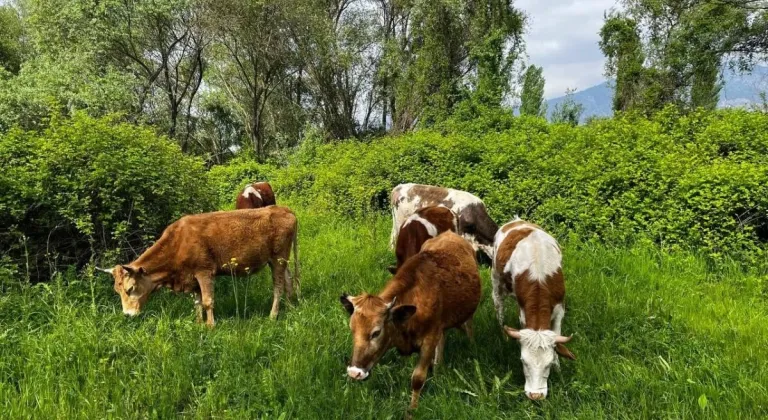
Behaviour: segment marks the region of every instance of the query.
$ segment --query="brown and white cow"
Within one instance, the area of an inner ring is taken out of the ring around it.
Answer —
[[[275,196],[271,186],[268,182],[255,182],[245,188],[238,196],[236,202],[236,209],[252,209],[264,207],[272,205],[276,205]]]
[[[446,207],[442,206],[434,206],[420,209],[414,214],[407,218],[404,223],[400,226],[395,248],[395,252],[397,259],[397,265],[389,267],[389,271],[393,274],[401,267],[406,260],[420,251],[422,246],[427,240],[435,237],[441,233],[450,230],[457,233],[458,225],[458,220],[456,214]]]
[[[403,356],[418,352],[420,357],[411,379],[412,395],[410,409],[415,409],[430,365],[442,363],[445,334],[447,329],[460,327],[469,334],[473,315],[480,301],[481,285],[474,251],[468,242],[451,231],[447,231],[425,242],[420,252],[408,260],[376,296],[365,293],[358,296],[342,295],[340,299],[350,316],[349,324],[353,338],[353,355],[347,370],[348,376],[356,380],[366,379],[377,362],[388,350],[395,347]]]
[[[564,301],[565,287],[561,263],[562,259],[560,248],[556,240],[537,225],[517,219],[501,227],[496,236],[494,246],[495,255],[492,272],[493,298],[498,320],[506,334],[520,342],[525,381],[525,393],[528,398],[538,401],[547,397],[547,380],[551,367],[560,365],[556,354],[572,359],[576,358],[564,345],[572,338],[561,336],[562,321],[565,313]],[[516,297],[519,309],[520,331],[504,325],[504,298],[510,294]]]
[[[391,192],[391,208],[393,219],[393,227],[390,242],[390,248],[394,248],[400,227],[406,219],[422,208],[441,205],[450,209],[458,216],[459,228],[458,233],[466,238],[476,249],[480,249],[492,259],[493,245],[494,236],[498,227],[488,214],[484,203],[477,197],[467,192],[453,189],[427,185],[409,183],[396,186]]]
[[[284,207],[271,206],[266,208],[216,212],[185,216],[167,227],[158,241],[145,251],[138,259],[127,265],[117,265],[110,269],[100,269],[114,276],[114,289],[120,295],[124,314],[133,316],[138,314],[152,292],[161,287],[195,294],[195,304],[198,322],[203,322],[203,309],[206,313],[208,326],[214,326],[214,281],[217,274],[245,275],[256,272],[265,265],[270,264],[273,280],[273,302],[270,317],[274,319],[278,314],[280,298],[284,289],[290,299],[293,291],[293,282],[287,268],[292,247],[294,254],[294,267],[297,290],[299,285],[299,269],[297,249],[297,219],[292,211]]]

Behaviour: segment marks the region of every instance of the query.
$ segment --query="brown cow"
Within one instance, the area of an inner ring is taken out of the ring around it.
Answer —
[[[481,199],[474,195],[464,191],[428,185],[410,183],[397,185],[391,192],[391,209],[393,220],[393,226],[390,241],[390,248],[394,249],[400,227],[406,219],[422,208],[441,205],[447,207],[457,215],[459,224],[457,232],[471,242],[473,248],[482,250],[492,260],[493,241],[498,227],[488,214],[485,205]]]
[[[427,240],[435,237],[441,233],[450,230],[456,233],[458,226],[458,220],[456,214],[449,209],[443,206],[425,207],[409,217],[401,226],[398,234],[395,249],[397,260],[397,265],[388,267],[389,271],[393,274],[401,267],[406,260],[419,252],[422,246]]]
[[[496,235],[494,249],[495,257],[492,270],[493,298],[498,320],[506,334],[520,341],[525,380],[525,393],[528,398],[538,401],[547,397],[547,383],[550,367],[560,364],[556,354],[575,360],[574,355],[563,345],[572,339],[561,335],[562,322],[565,312],[564,302],[565,286],[561,264],[562,260],[561,252],[557,241],[537,225],[517,219],[502,227]],[[521,330],[516,330],[504,325],[504,298],[510,293],[517,298]]]
[[[236,209],[252,209],[264,207],[272,205],[276,205],[275,196],[271,186],[268,182],[256,182],[246,187],[238,196],[236,203]]]
[[[284,288],[290,298],[293,291],[293,283],[287,267],[292,245],[294,254],[294,269],[298,290],[299,282],[299,269],[297,247],[297,219],[291,210],[284,207],[271,206],[266,208],[207,213],[186,216],[168,226],[158,241],[132,263],[101,270],[113,274],[115,291],[120,295],[124,314],[132,316],[138,314],[152,292],[162,286],[178,291],[194,293],[197,321],[202,322],[205,309],[208,326],[214,326],[214,278],[219,274],[243,275],[256,272],[266,264],[270,264],[273,280],[273,302],[270,317],[274,319],[278,314],[280,298]]]
[[[350,326],[353,338],[353,355],[347,370],[348,376],[356,380],[366,379],[374,365],[391,348],[396,348],[403,356],[418,352],[420,357],[411,379],[412,395],[410,409],[415,409],[430,365],[442,363],[445,334],[446,329],[461,327],[469,334],[472,317],[480,301],[481,289],[480,279],[473,249],[467,241],[450,231],[447,231],[423,244],[422,251],[406,261],[394,277],[389,281],[378,295],[363,294],[355,297],[342,295],[340,299],[350,316]]]

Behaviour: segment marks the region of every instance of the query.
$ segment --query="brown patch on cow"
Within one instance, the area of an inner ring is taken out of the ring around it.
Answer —
[[[469,204],[461,213],[460,219],[460,232],[471,235],[481,244],[489,247],[493,246],[495,235],[498,230],[498,225],[492,220],[488,214],[484,204],[481,203]]]
[[[454,204],[451,200],[446,199],[449,193],[449,190],[445,188],[420,184],[416,184],[411,187],[410,193],[421,198],[421,207],[434,206],[441,204],[450,207]]]
[[[447,230],[435,238],[427,240],[419,253],[408,259],[396,274],[377,295],[364,294],[357,297],[342,296],[341,300],[347,310],[352,309],[350,323],[354,345],[351,367],[368,372],[387,350],[394,347],[402,354],[420,353],[419,361],[412,375],[412,396],[410,408],[415,408],[430,365],[442,357],[445,329],[460,327],[471,320],[480,300],[481,284],[473,249],[466,240]]]
[[[505,266],[510,259],[518,243],[524,239],[532,233],[534,229],[530,228],[520,229],[509,232],[496,251],[494,268],[496,267],[497,272],[504,284],[508,292],[514,292],[513,288],[514,280],[511,275],[511,273],[504,272]],[[504,226],[503,231],[507,231],[510,230],[505,228],[508,226]]]
[[[528,226],[532,228],[532,229],[536,229],[543,230],[541,227],[533,223],[522,220],[518,220],[513,222],[508,223],[501,228],[502,232],[505,233],[512,229],[522,226]]]
[[[278,314],[280,298],[284,289],[290,298],[293,290],[293,283],[289,275],[286,280],[288,262],[292,246],[294,253],[294,269],[298,287],[297,220],[292,211],[284,207],[271,206],[265,208],[208,213],[186,216],[168,226],[159,240],[132,263],[114,268],[115,289],[121,296],[124,312],[133,314],[138,313],[152,292],[159,287],[167,287],[176,291],[191,292],[197,294],[198,320],[202,321],[201,309],[206,310],[208,325],[213,326],[214,289],[213,284],[217,274],[247,275],[255,273],[265,265],[270,265],[273,279],[273,303],[271,317],[275,318]]]
[[[272,188],[270,184],[266,182],[256,182],[248,186],[258,191],[259,196],[252,193],[250,193],[246,196],[242,195],[249,187],[245,187],[238,195],[236,202],[236,209],[251,209],[260,208],[276,204],[275,196]]]
[[[558,268],[558,271],[551,275],[545,283],[529,279],[527,271],[517,276],[514,283],[515,290],[515,294],[519,307],[523,309],[525,314],[525,325],[521,327],[536,330],[547,330],[551,329],[551,324],[552,312],[555,306],[562,303],[564,299],[565,293],[564,283],[562,270]]]
[[[418,253],[425,242],[433,237],[429,233],[426,227],[421,223],[417,221],[409,221],[410,218],[404,222],[399,231],[395,248],[397,263],[396,267],[390,267],[389,270],[393,275],[402,266],[407,259]],[[450,209],[440,206],[433,206],[424,208],[416,212],[418,216],[434,225],[438,235],[448,230],[456,232],[458,222],[455,214]]]

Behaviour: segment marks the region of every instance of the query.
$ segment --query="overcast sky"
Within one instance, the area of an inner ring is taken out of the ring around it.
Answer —
[[[529,25],[526,35],[526,48],[530,64],[542,66],[546,81],[545,94],[546,99],[562,96],[567,88],[584,89],[604,81],[604,58],[598,46],[599,37],[598,33],[602,25],[604,12],[616,5],[616,0],[516,0],[514,5],[528,14]]]

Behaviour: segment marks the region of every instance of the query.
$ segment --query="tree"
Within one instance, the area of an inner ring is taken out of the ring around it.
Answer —
[[[521,115],[528,115],[542,117],[546,115],[547,106],[543,96],[544,94],[545,80],[543,76],[543,68],[532,65],[527,68],[523,78],[523,85],[521,95],[521,102],[520,111]]]
[[[607,58],[606,75],[616,78],[616,95],[614,99],[614,109],[620,111],[636,109],[649,114],[671,103],[686,109],[699,107],[712,108],[716,107],[721,86],[720,70],[725,61],[744,70],[768,55],[768,2],[761,0],[711,0],[691,1],[669,0],[623,0],[624,12],[607,14],[601,33],[600,45]]]
[[[211,0],[206,3],[206,24],[215,41],[212,86],[224,90],[243,126],[258,159],[265,159],[267,150],[275,139],[265,125],[268,120],[268,110],[271,97],[280,89],[288,78],[298,71],[298,60],[295,45],[289,33],[290,14],[293,7],[288,0]]]
[[[22,22],[17,10],[8,5],[0,6],[0,69],[3,68],[13,74],[17,74],[20,69],[23,58],[23,53],[24,47],[22,41],[23,33]]]
[[[551,116],[551,121],[554,123],[565,123],[574,126],[579,124],[584,108],[582,104],[576,102],[573,96],[575,89],[568,89],[566,92],[566,96],[562,102],[556,105]]]

